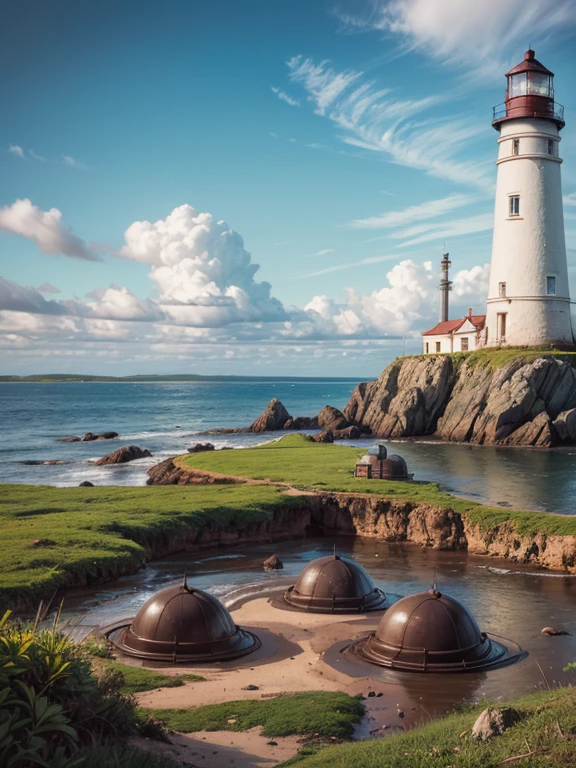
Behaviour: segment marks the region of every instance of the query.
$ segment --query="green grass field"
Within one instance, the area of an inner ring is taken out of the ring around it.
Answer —
[[[531,694],[513,702],[513,706],[521,713],[523,719],[501,735],[480,744],[471,738],[470,729],[486,703],[460,714],[454,714],[417,729],[377,741],[357,742],[322,748],[317,751],[304,749],[299,756],[279,766],[301,768],[495,768],[509,765],[520,768],[565,768],[576,765],[576,689],[571,687]],[[529,756],[506,763],[502,762],[518,755]]]
[[[354,478],[353,467],[362,450],[348,446],[316,444],[294,433],[279,441],[249,449],[195,454],[177,459],[181,466],[225,474],[272,481],[267,485],[231,485],[65,488],[18,485],[0,485],[0,608],[11,607],[19,611],[36,609],[39,599],[50,599],[59,588],[101,583],[135,570],[160,551],[177,551],[180,541],[193,532],[208,527],[240,527],[272,519],[275,510],[302,507],[302,499],[284,494],[286,484],[304,490],[349,492],[373,495],[406,503],[430,505],[454,510],[486,530],[509,523],[521,534],[576,534],[576,521],[574,517],[488,507],[442,493],[436,484],[372,481]]]
[[[318,734],[325,737],[349,738],[352,734],[354,724],[359,723],[363,716],[364,709],[359,697],[353,697],[343,693],[319,692],[308,692],[262,700],[235,701],[187,709],[144,710],[146,713],[166,724],[171,729],[186,733],[202,731],[243,731],[262,725],[262,735],[269,737],[278,737],[296,734],[305,735]]]
[[[211,525],[223,527],[269,520],[275,509],[297,504],[297,500],[285,496],[280,489],[273,487],[243,486],[55,488],[38,486],[6,485],[0,487],[0,606],[35,610],[39,599],[51,598],[59,587],[100,583],[137,568],[149,559],[154,550],[191,532]]]

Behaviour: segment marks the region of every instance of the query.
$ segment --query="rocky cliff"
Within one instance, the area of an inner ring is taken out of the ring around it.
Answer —
[[[397,360],[385,369],[378,380],[357,385],[343,413],[347,420],[381,438],[393,438],[432,435],[446,440],[483,444],[549,447],[555,445],[576,443],[576,373],[569,358],[545,354],[528,361],[520,355],[495,369],[446,356],[422,356]]]

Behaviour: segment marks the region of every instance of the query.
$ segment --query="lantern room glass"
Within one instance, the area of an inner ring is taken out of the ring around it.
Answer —
[[[511,98],[528,95],[535,95],[549,98],[553,98],[554,94],[553,89],[553,78],[549,75],[538,72],[529,71],[509,76],[508,97]]]

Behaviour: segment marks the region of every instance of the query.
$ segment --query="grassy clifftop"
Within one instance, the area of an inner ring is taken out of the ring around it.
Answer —
[[[576,367],[576,350],[564,350],[542,347],[504,347],[500,348],[486,348],[468,352],[455,352],[444,355],[451,358],[457,367],[465,363],[471,368],[488,368],[492,370],[496,370],[514,360],[520,359],[527,363],[531,362],[539,357],[555,357]],[[435,356],[422,354],[396,358],[398,359],[394,362],[400,364],[405,358],[429,358]]]
[[[365,449],[335,444],[319,444],[309,441],[301,434],[291,434],[279,440],[249,449],[191,454],[175,460],[179,466],[227,475],[286,483],[303,490],[346,492],[366,494],[383,498],[398,499],[417,504],[425,504],[451,509],[467,516],[486,530],[506,522],[512,522],[519,533],[576,534],[576,517],[491,507],[455,497],[440,490],[437,483],[379,481],[357,478],[353,476],[354,465]]]

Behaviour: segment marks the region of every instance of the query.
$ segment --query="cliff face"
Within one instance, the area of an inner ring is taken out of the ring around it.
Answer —
[[[504,445],[547,446],[576,443],[576,373],[570,363],[556,357],[543,355],[527,363],[519,356],[495,370],[471,366],[465,362],[458,367],[449,356],[409,358],[392,363],[376,381],[360,384],[355,390],[344,412],[346,418],[370,429],[376,437],[391,438],[431,435],[452,441]]]

